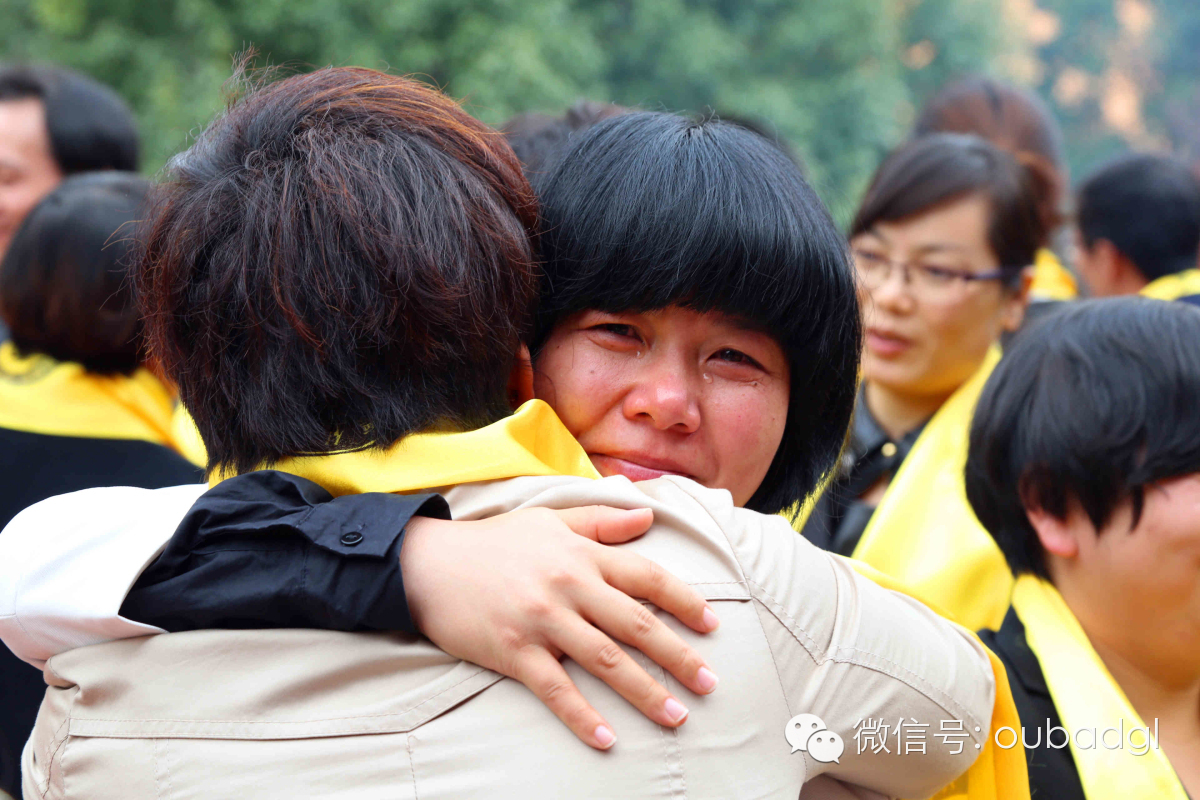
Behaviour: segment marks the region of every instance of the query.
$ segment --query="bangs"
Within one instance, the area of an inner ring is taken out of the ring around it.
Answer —
[[[723,312],[775,337],[788,355],[791,378],[788,427],[774,463],[748,507],[771,514],[787,508],[808,494],[840,453],[853,405],[861,340],[861,324],[846,242],[794,162],[774,143],[738,125],[714,120],[698,122],[670,114],[643,112],[603,121],[578,137],[537,187],[543,208],[539,243],[545,271],[531,347],[535,356],[555,325],[579,311],[642,312],[679,305],[703,312]]]
[[[539,188],[543,217],[541,249],[546,269],[533,344],[540,345],[554,325],[565,317],[586,310],[618,312],[653,310],[675,305],[733,315],[779,338],[785,344],[800,344],[822,336],[829,320],[804,312],[811,306],[837,301],[851,280],[844,243],[825,210],[792,161],[770,141],[739,126],[717,121],[697,122],[666,114],[639,113],[600,123],[574,144]]]

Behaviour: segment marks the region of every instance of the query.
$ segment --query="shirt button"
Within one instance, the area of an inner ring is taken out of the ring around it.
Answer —
[[[883,456],[890,458],[896,455],[897,451],[897,446],[890,441],[883,444],[881,450]]]
[[[348,547],[353,547],[359,544],[363,539],[362,534],[357,532],[348,532],[341,535],[340,540],[341,544]]]

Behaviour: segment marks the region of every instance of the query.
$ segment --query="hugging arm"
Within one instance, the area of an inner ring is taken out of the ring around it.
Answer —
[[[716,619],[701,596],[641,556],[603,546],[641,535],[653,521],[650,512],[589,507],[559,511],[528,509],[477,522],[450,522],[446,503],[437,495],[364,494],[335,497],[308,480],[277,471],[259,471],[225,480],[199,498],[185,516],[161,555],[144,571],[120,608],[124,617],[174,632],[207,628],[302,627],[353,631],[388,630],[423,633],[446,652],[522,681],[584,742],[602,749],[612,745],[615,733],[580,693],[557,660],[566,654],[602,679],[654,721],[672,727],[682,724],[670,693],[611,640],[617,639],[641,650],[691,690],[706,694],[716,686],[701,657],[633,597],[647,599],[701,633],[716,628]]]
[[[399,495],[376,493],[335,498],[313,481],[266,469],[224,481],[201,496],[183,518],[162,553],[139,577],[121,605],[121,616],[173,632],[212,628],[313,628],[347,631],[417,631],[411,619],[399,565],[399,555],[410,520],[415,516],[451,519],[446,501],[437,494]]]

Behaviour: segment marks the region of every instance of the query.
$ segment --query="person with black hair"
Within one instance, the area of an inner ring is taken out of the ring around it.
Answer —
[[[127,105],[113,90],[81,74],[60,67],[36,65],[0,65],[0,258],[23,219],[36,203],[68,175],[101,170],[137,171],[139,143],[135,120]]]
[[[96,170],[136,171],[138,167],[138,136],[133,115],[118,95],[109,88],[73,71],[54,66],[0,65],[0,259],[26,214],[66,176]],[[0,341],[6,336],[4,324],[0,321]]]
[[[1131,297],[1084,302],[1043,321],[1013,346],[988,380],[973,420],[965,475],[967,496],[975,512],[1002,551],[1017,581],[1011,605],[998,632],[982,635],[1007,668],[1021,717],[1021,730],[1003,734],[1026,749],[1032,796],[1071,800],[1139,797],[1181,800],[1200,795],[1200,479],[1200,347],[1200,311],[1188,305]]]
[[[26,217],[0,264],[0,317],[11,330],[11,339],[0,344],[0,529],[21,510],[48,497],[99,486],[137,486],[149,489],[201,482],[203,475],[172,450],[168,433],[174,398],[172,391],[142,366],[141,325],[126,273],[131,222],[139,218],[150,182],[126,172],[104,172],[70,177],[39,202]],[[17,794],[19,749],[31,731],[44,688],[40,673],[22,663],[7,650],[0,650],[0,790]]]
[[[474,574],[448,601],[412,605],[417,620],[466,615],[472,639],[496,639],[482,613],[512,601],[539,517],[526,510],[489,523],[471,520],[524,506],[568,507],[597,502],[654,510],[657,523],[643,539],[613,551],[570,536],[584,563],[557,578],[565,587],[603,576],[607,596],[587,613],[640,646],[656,619],[642,607],[609,620],[639,550],[686,574],[705,598],[680,617],[697,632],[714,628],[700,612],[721,608],[723,632],[710,638],[712,664],[734,678],[692,710],[712,723],[693,736],[670,733],[688,713],[674,698],[644,708],[638,687],[612,681],[634,706],[601,700],[629,743],[620,763],[597,751],[614,743],[607,725],[568,736],[523,687],[413,640],[312,630],[194,631],[46,654],[54,680],[25,760],[28,786],[130,798],[158,792],[142,738],[168,749],[172,784],[270,798],[337,789],[361,794],[411,784],[419,796],[633,796],[671,790],[686,772],[690,796],[796,796],[803,784],[855,783],[886,794],[927,795],[975,760],[994,710],[991,662],[969,634],[808,544],[773,513],[806,494],[836,455],[853,402],[859,332],[853,279],[839,233],[798,171],[774,146],[741,128],[656,114],[629,115],[596,125],[557,163],[547,195],[544,257],[565,267],[547,276],[538,320],[528,318],[537,284],[526,231],[535,216],[532,194],[504,141],[427,86],[366,70],[329,69],[276,82],[238,101],[176,164],[151,220],[138,273],[151,341],[180,388],[208,448],[214,491],[231,502],[255,475],[306,492],[310,505],[340,508],[351,494],[439,489],[457,521],[426,520],[436,533],[406,537],[399,559],[415,546],[423,569],[406,573],[406,591],[464,565]],[[778,732],[799,703],[843,731],[864,715],[898,714],[933,727],[946,712],[963,721],[966,747],[911,754],[900,764],[873,751],[787,760]],[[146,513],[112,491],[29,508],[0,539],[77,523],[81,508],[107,526]],[[549,668],[551,701],[565,691],[564,678],[596,686],[580,663],[609,680],[627,674],[625,650],[595,635],[561,667],[546,648],[521,647],[515,656]],[[397,517],[368,511],[323,548],[394,560]],[[580,397],[567,381],[565,352],[587,370],[620,362],[624,396]],[[532,392],[547,381],[555,404],[602,411],[607,430],[591,449]],[[32,637],[1,621],[7,639],[34,657],[52,638],[22,599],[15,615]],[[1023,780],[991,752],[970,780],[983,791]],[[274,533],[280,507],[259,503],[242,528]],[[682,684],[704,691],[705,660],[672,667]],[[152,521],[166,537],[202,492]],[[591,204],[613,208],[611,221],[577,213]],[[596,720],[591,708],[573,708],[567,724]],[[221,510],[185,522],[198,534]],[[202,739],[176,738],[195,722],[206,728]],[[558,205],[577,232],[553,226]],[[363,586],[359,601],[372,606],[378,586]],[[460,380],[477,391],[440,396]],[[766,290],[790,295],[762,308]],[[69,765],[56,740],[71,736]],[[537,350],[531,375],[522,342]]]
[[[802,528],[805,537],[822,547],[857,558],[908,584],[927,600],[972,628],[999,626],[1012,582],[996,547],[973,518],[962,494],[961,474],[970,412],[984,380],[999,358],[997,339],[1021,326],[1031,281],[1031,266],[1049,231],[1039,207],[1038,173],[1024,168],[1014,157],[976,136],[932,133],[901,146],[881,164],[849,231],[858,274],[867,337],[862,360],[862,384],[847,454]]]
[[[1139,154],[1122,157],[1096,171],[1084,181],[1077,191],[1077,264],[1092,294],[1100,297],[1140,293],[1155,298],[1200,304],[1200,180],[1187,163],[1174,157],[1152,154]]]
[[[918,113],[913,130],[914,137],[938,133],[976,134],[1010,154],[1037,176],[1036,186],[1040,211],[1050,231],[1047,246],[1039,249],[1033,263],[1033,281],[1030,288],[1031,307],[1027,316],[1026,325],[1036,316],[1053,312],[1059,302],[1075,299],[1079,293],[1076,277],[1062,262],[1072,263],[1070,230],[1065,224],[1069,182],[1061,127],[1047,104],[1034,91],[982,75],[971,75],[949,83],[930,98]]]
[[[534,112],[521,113],[511,118],[499,127],[521,163],[526,175],[532,182],[549,172],[558,156],[565,150],[572,136],[608,118],[626,113],[632,110],[615,104],[583,100],[576,103],[560,116]]]

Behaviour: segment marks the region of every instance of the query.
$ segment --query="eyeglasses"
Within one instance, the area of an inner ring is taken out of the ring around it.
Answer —
[[[900,268],[904,284],[912,287],[914,292],[931,297],[945,297],[964,284],[982,281],[1000,280],[1009,276],[1013,270],[1003,269],[980,273],[909,262],[895,261],[879,254],[855,248],[853,252],[857,271],[865,288],[872,291],[885,284],[891,274],[893,267]]]

